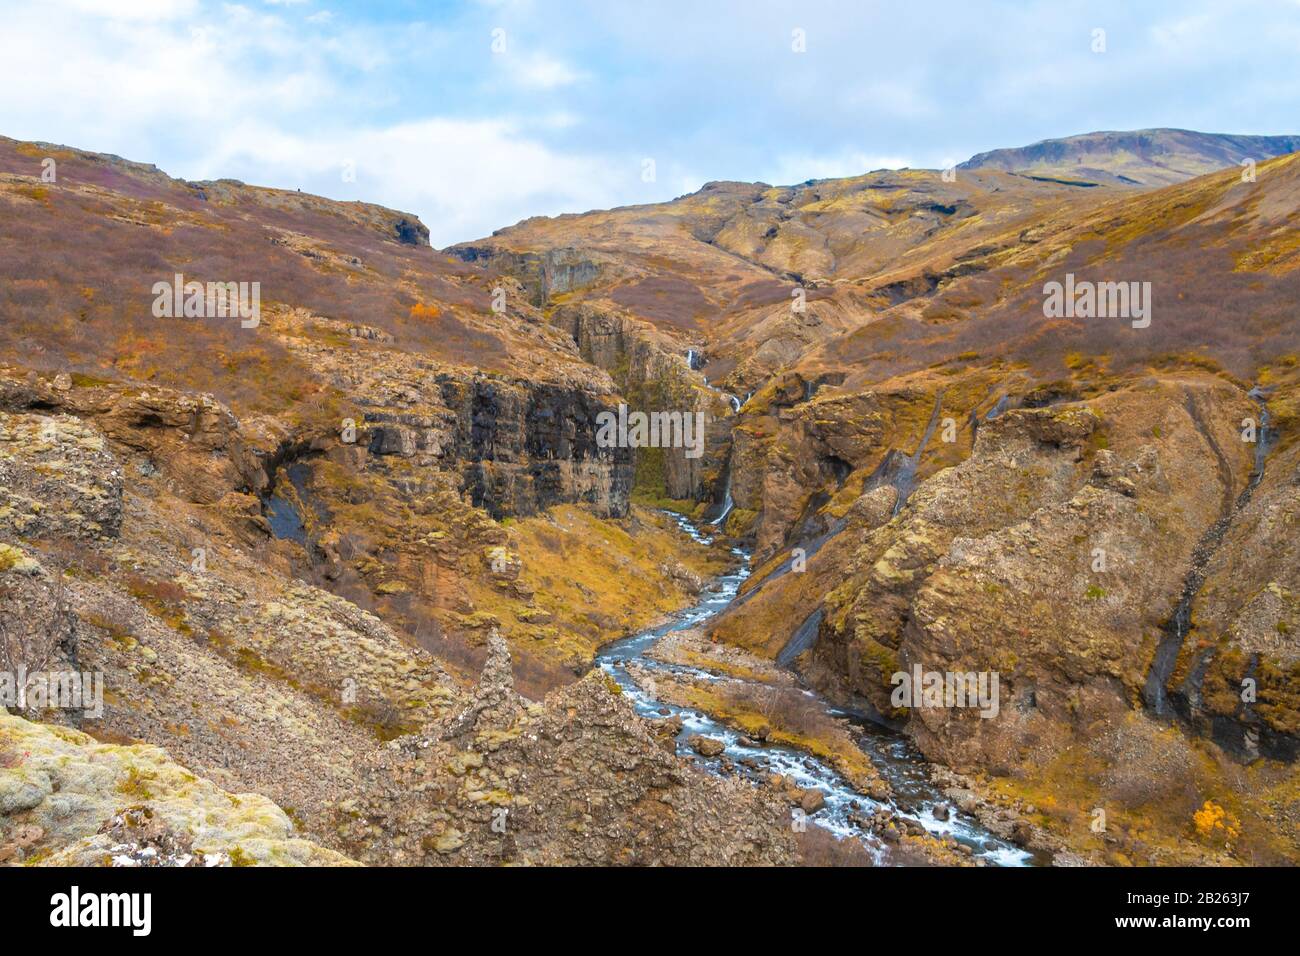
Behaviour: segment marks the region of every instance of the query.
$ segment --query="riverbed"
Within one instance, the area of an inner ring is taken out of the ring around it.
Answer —
[[[826,805],[807,817],[807,824],[822,827],[842,839],[860,840],[879,865],[892,863],[890,846],[851,822],[856,817],[870,817],[880,806],[918,824],[935,837],[949,836],[971,848],[973,857],[998,866],[1032,865],[1032,855],[982,828],[976,820],[956,809],[930,780],[925,762],[903,736],[835,708],[810,689],[801,691],[830,715],[851,720],[858,743],[891,787],[892,796],[886,803],[856,791],[837,771],[810,753],[788,747],[742,740],[743,735],[701,711],[661,701],[635,679],[627,666],[634,662],[637,672],[662,672],[704,681],[735,680],[703,670],[657,660],[647,654],[667,634],[699,627],[731,605],[749,573],[747,552],[733,548],[740,567],[716,579],[698,602],[661,625],[604,646],[594,662],[617,681],[640,715],[656,720],[679,714],[683,727],[677,738],[677,752],[717,774],[736,773],[757,780],[775,773],[786,776],[801,788],[821,790]],[[691,748],[687,740],[697,734],[722,740],[726,748],[716,757],[703,757]],[[711,543],[711,537],[682,516],[671,515],[684,532],[700,543]],[[935,811],[940,805],[950,805],[945,820]]]

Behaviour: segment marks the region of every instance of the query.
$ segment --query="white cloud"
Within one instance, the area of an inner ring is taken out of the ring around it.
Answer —
[[[432,118],[384,127],[303,135],[286,133],[254,123],[231,129],[201,169],[188,174],[192,179],[234,175],[259,184],[271,183],[339,198],[358,198],[419,214],[431,231],[434,246],[483,236],[520,218],[520,209],[532,214],[553,214],[616,204],[632,177],[630,172],[596,157],[560,154],[525,135],[520,124],[501,120],[467,120]],[[355,162],[356,185],[343,185],[341,173],[344,161]]]
[[[199,7],[197,0],[55,0],[50,6],[62,6],[74,12],[114,20],[170,20],[193,14]]]
[[[585,78],[585,74],[573,68],[564,62],[544,54],[519,54],[508,52],[500,56],[503,65],[512,81],[522,87],[539,90],[551,90],[570,85]]]
[[[912,167],[913,163],[903,156],[873,155],[858,152],[847,152],[836,155],[787,155],[779,157],[772,172],[764,179],[774,185],[788,185],[812,179],[855,177],[876,170]]]
[[[376,202],[421,215],[439,245],[481,236],[528,215],[583,210],[624,201],[637,179],[622,163],[546,146],[542,138],[577,125],[580,117],[562,108],[523,119],[431,116],[364,126],[330,114],[335,103],[350,102],[354,113],[365,111],[374,96],[339,79],[339,63],[366,72],[406,52],[386,50],[380,33],[333,36],[324,44],[272,13],[229,4],[192,18],[162,16],[169,4],[153,3],[150,22],[144,9],[113,5],[113,13],[140,17],[129,24],[115,22],[67,24],[33,11],[19,15],[16,26],[25,42],[12,45],[0,65],[0,115],[6,116],[4,135],[52,141],[158,164],[170,174],[188,179],[239,178],[254,184],[302,189],[335,198]],[[581,75],[558,60],[539,55],[509,56],[512,79],[543,90],[578,81]],[[344,159],[356,161],[356,184],[344,184],[340,174]],[[77,63],[77,70],[50,69],[50,63]],[[39,77],[40,97],[31,96],[31,77]]]

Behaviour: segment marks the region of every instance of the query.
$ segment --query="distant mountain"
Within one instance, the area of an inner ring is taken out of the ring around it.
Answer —
[[[957,168],[968,170],[995,169],[1047,180],[1133,186],[1165,186],[1239,164],[1244,159],[1262,160],[1300,150],[1300,135],[1242,136],[1163,128],[1131,131],[1104,131],[1046,140],[1025,147],[1000,149],[978,154]]]

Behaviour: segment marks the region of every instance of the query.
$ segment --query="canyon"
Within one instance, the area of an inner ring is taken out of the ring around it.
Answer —
[[[1297,139],[1146,130],[1095,134],[981,155],[947,173],[906,168],[788,186],[717,181],[671,202],[527,220],[439,252],[412,214],[234,182],[188,182],[121,158],[0,137],[0,667],[103,673],[103,716],[53,709],[0,712],[0,864],[336,865],[1271,864],[1300,862],[1300,442],[1300,157]],[[177,273],[201,282],[260,282],[258,324],[153,315],[153,285]],[[1044,309],[1049,286],[1080,279],[1144,290],[1140,322]],[[997,706],[899,706],[897,675],[984,675]],[[601,426],[637,414],[704,423],[681,442],[606,441]],[[58,183],[40,179],[48,157],[58,159]]]

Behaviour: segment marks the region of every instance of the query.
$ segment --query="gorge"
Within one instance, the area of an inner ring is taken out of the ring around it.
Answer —
[[[439,252],[410,213],[229,181],[191,183],[118,157],[0,138],[0,591],[5,603],[1,666],[103,674],[103,715],[31,706],[0,715],[0,861],[38,865],[148,859],[324,865],[1267,864],[1300,860],[1300,538],[1300,328],[1295,321],[1300,163],[1292,143],[1149,130],[975,158],[954,174],[904,168],[784,186],[716,181],[670,202],[527,220]],[[258,324],[152,315],[153,284],[179,274],[196,282],[258,281]],[[1079,276],[1146,289],[1128,322],[1044,309],[1044,288]],[[1179,168],[1142,166],[1129,153],[1134,138],[1181,156]],[[1244,148],[1262,150],[1251,182],[1235,166]],[[953,688],[952,700],[919,694],[934,676]],[[45,157],[58,159],[58,183],[39,179]],[[923,683],[900,697],[898,674]],[[1103,176],[1101,154],[1126,171]]]

